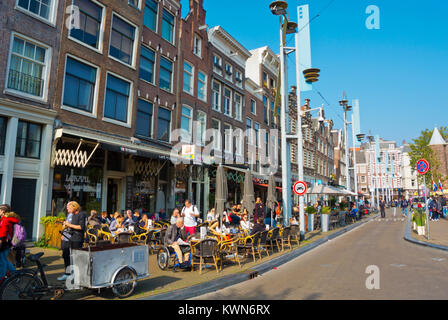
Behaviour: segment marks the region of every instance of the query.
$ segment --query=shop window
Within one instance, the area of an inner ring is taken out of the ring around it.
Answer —
[[[123,153],[109,151],[107,157],[107,169],[111,171],[124,171],[123,158]]]

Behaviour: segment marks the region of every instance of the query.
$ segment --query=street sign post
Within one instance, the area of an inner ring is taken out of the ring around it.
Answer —
[[[424,159],[420,159],[417,163],[416,168],[417,166],[417,172],[421,175],[423,175],[424,184],[425,190],[426,190],[426,174],[429,170],[430,166],[428,161]],[[426,195],[426,191],[424,193],[425,209],[427,217],[427,238],[429,241],[429,213],[427,203]]]
[[[298,181],[294,184],[293,189],[294,193],[298,195],[299,196],[303,196],[307,191],[307,184],[305,182],[301,181]]]

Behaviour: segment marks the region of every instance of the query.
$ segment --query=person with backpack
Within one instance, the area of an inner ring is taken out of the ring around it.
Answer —
[[[197,218],[199,218],[200,214],[196,206],[191,204],[190,200],[186,199],[188,200],[185,200],[185,205],[181,211],[181,215],[184,219],[184,223],[185,231],[190,235],[194,234],[196,231],[197,222]]]
[[[403,198],[402,198],[401,202],[402,214],[405,218],[407,215],[407,211],[408,205],[409,205],[407,200]]]
[[[3,205],[0,208],[0,283],[3,281],[8,271],[13,272],[17,270],[12,263],[8,259],[9,253],[11,249],[12,245],[12,241],[14,236],[14,226],[20,222],[20,217],[16,213],[12,212],[6,212],[9,210],[9,206],[7,207]]]

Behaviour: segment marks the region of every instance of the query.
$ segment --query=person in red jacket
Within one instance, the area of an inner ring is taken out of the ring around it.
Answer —
[[[9,262],[8,257],[11,247],[11,241],[13,237],[14,225],[20,222],[20,217],[16,213],[12,212],[5,213],[0,206],[0,268],[0,280],[1,282],[6,275],[7,271],[14,271],[16,270],[13,264]]]

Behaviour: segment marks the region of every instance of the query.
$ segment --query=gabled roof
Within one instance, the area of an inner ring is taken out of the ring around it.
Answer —
[[[447,144],[445,140],[444,140],[437,127],[436,127],[433,132],[432,137],[430,141],[429,145],[443,145]]]

